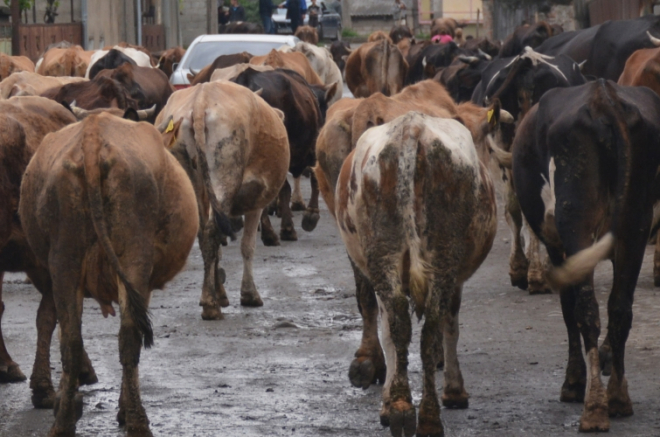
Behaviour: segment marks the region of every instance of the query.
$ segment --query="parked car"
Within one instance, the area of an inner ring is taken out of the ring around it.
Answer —
[[[325,8],[322,0],[319,4],[321,7],[319,18],[319,25],[317,29],[320,38],[331,39],[340,39],[341,35],[341,16],[333,11],[333,10]],[[291,34],[292,32],[290,20],[286,18],[287,9],[283,8],[276,8],[272,17],[274,22],[275,27],[277,34]],[[309,15],[306,14],[303,25],[309,25]],[[312,4],[310,0],[306,0],[308,8]]]
[[[283,45],[295,46],[299,40],[296,36],[288,35],[244,34],[224,34],[220,35],[201,35],[192,42],[181,61],[175,68],[170,80],[171,84],[177,89],[185,88],[190,85],[187,75],[192,71],[198,72],[203,68],[212,63],[218,56],[239,53],[244,51],[256,56],[266,55],[273,49],[277,49]]]

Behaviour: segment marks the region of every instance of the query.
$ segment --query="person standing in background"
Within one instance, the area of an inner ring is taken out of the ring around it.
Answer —
[[[280,8],[286,8],[287,10],[286,18],[290,20],[292,32],[294,34],[299,26],[303,24],[304,15],[302,14],[302,10],[301,1],[303,4],[306,0],[287,0],[278,6]],[[307,8],[305,4],[305,13]]]
[[[243,6],[239,5],[237,0],[231,0],[231,5],[229,11],[229,22],[240,22],[245,21],[245,11]]]
[[[259,0],[259,13],[264,29],[264,34],[274,34],[275,30],[272,18],[274,7],[272,0]]]
[[[309,26],[314,27],[314,28],[318,27],[319,22],[320,8],[316,3],[316,0],[312,0],[312,4],[308,7],[309,19],[309,23],[308,21]]]

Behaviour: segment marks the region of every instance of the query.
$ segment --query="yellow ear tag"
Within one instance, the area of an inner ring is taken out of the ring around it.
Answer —
[[[490,123],[494,114],[494,109],[490,109],[487,113],[487,119],[488,123]]]
[[[174,129],[174,123],[171,119],[164,133],[168,133],[173,131]]]

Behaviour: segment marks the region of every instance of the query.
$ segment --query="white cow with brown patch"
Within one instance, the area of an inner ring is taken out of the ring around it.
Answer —
[[[383,393],[382,423],[389,424],[393,436],[435,436],[443,434],[435,381],[441,341],[444,335],[445,369],[443,404],[449,407],[466,407],[468,400],[457,358],[458,318],[463,283],[477,270],[490,250],[495,236],[497,221],[494,189],[487,169],[480,161],[469,130],[456,120],[436,118],[416,112],[410,112],[384,125],[367,129],[343,164],[335,192],[335,214],[342,238],[352,261],[372,284],[376,294],[382,320],[381,331],[387,371]],[[407,376],[408,351],[412,330],[408,294],[418,317],[425,317],[422,335],[423,393],[417,420]]]

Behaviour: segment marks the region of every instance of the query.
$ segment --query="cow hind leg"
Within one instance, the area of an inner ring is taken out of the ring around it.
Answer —
[[[225,307],[229,305],[226,293],[222,284],[224,281],[224,271],[219,266],[221,236],[213,220],[209,220],[204,225],[199,235],[199,242],[204,264],[204,277],[202,289],[202,294],[199,305],[203,307],[202,314],[202,320],[221,320],[223,316],[221,311],[221,307]]]
[[[5,308],[4,302],[2,300],[2,283],[4,272],[0,272],[0,383],[8,383],[24,381],[27,379],[16,362],[13,361],[6,348],[3,337],[1,326],[2,322],[2,318]]]
[[[122,383],[119,402],[118,422],[126,426],[128,436],[152,437],[149,427],[149,422],[144,408],[141,401],[139,381],[138,366],[142,343],[142,335],[139,331],[127,308],[129,304],[126,289],[123,283],[117,277],[119,302],[121,311],[121,318],[119,336],[119,352],[122,369]]]
[[[545,273],[547,264],[543,249],[538,238],[530,228],[528,233],[529,243],[527,258],[529,262],[527,284],[528,282],[528,290],[530,295],[551,293],[551,289],[545,279]]]
[[[507,196],[507,204],[505,208],[505,218],[511,230],[512,239],[511,240],[511,250],[509,262],[510,267],[509,272],[510,280],[512,286],[525,290],[528,288],[528,281],[527,276],[529,263],[524,253],[522,235],[521,233],[523,220],[522,213],[517,199],[511,187]]]
[[[442,398],[442,402],[445,407],[463,409],[468,407],[468,400],[469,396],[464,387],[464,383],[458,360],[457,351],[457,347],[459,335],[459,320],[458,318],[461,302],[462,287],[457,286],[452,290],[443,291],[446,293],[451,293],[448,302],[448,307],[445,312],[443,337],[445,358],[444,363],[444,386]]]
[[[440,414],[440,407],[436,390],[435,374],[438,361],[439,345],[443,340],[440,332],[442,321],[439,301],[440,291],[431,286],[431,295],[424,313],[425,321],[422,329],[421,344],[421,355],[423,371],[423,392],[419,410],[417,433],[417,437],[438,437],[444,435]]]
[[[263,302],[258,292],[254,283],[252,266],[256,242],[256,236],[260,218],[262,214],[262,210],[256,210],[245,214],[245,227],[243,236],[241,242],[241,252],[243,259],[244,271],[241,286],[241,305],[246,306],[258,307],[263,306]]]
[[[294,227],[293,216],[290,208],[291,188],[287,179],[279,192],[279,202],[281,213],[281,222],[280,239],[283,241],[297,241],[297,234]]]
[[[656,236],[656,240],[654,256],[654,268],[653,272],[654,278],[654,286],[660,287],[660,229]]]
[[[582,345],[579,331],[575,315],[576,301],[575,290],[571,287],[562,289],[560,297],[563,316],[568,334],[569,356],[565,379],[561,390],[560,401],[565,402],[582,402],[584,398],[587,376],[587,370],[581,349]]]
[[[269,219],[267,211],[268,207],[263,210],[261,217],[260,225],[261,229],[261,237],[262,241],[265,246],[279,246],[280,242],[279,238],[274,229]]]
[[[351,261],[356,283],[356,296],[358,307],[363,323],[362,340],[349,369],[349,379],[353,386],[365,389],[377,382],[384,383],[386,371],[385,360],[378,336],[378,304],[374,290],[370,282]]]
[[[294,186],[291,198],[291,211],[305,211],[306,207],[302,194],[301,189],[301,176],[299,176],[294,178]]]
[[[311,191],[311,198],[303,216],[302,227],[306,232],[310,232],[314,230],[320,218],[319,203],[318,205],[319,197],[319,188],[318,181],[313,171],[311,173],[310,177]]]

